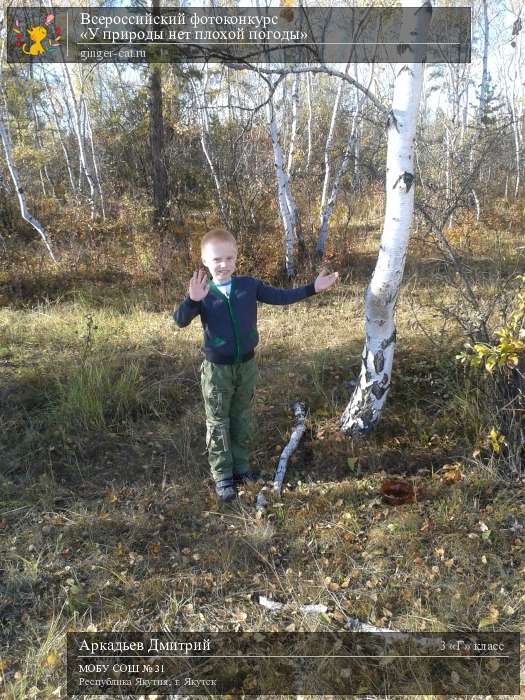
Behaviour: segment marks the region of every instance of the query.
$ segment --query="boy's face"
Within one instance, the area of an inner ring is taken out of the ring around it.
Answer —
[[[231,277],[234,271],[237,257],[237,249],[234,243],[227,241],[210,241],[204,247],[202,251],[202,262],[209,270],[213,278],[214,282],[227,282]]]

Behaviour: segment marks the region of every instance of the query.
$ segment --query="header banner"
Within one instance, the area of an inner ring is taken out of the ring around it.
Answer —
[[[430,12],[429,8],[303,8],[297,7],[265,8],[214,8],[206,7],[145,9],[128,7],[113,8],[45,7],[12,7],[7,10],[7,62],[144,63],[220,62],[225,63],[270,64],[375,63],[379,62],[398,63],[425,62],[430,63],[471,62],[471,9],[467,7],[455,8],[433,8],[430,22],[424,36],[418,35],[417,26],[421,25],[421,13]]]

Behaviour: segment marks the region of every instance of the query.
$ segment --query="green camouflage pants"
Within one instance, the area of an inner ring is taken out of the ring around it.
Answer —
[[[249,470],[249,450],[252,434],[252,407],[257,375],[257,367],[255,357],[246,362],[230,365],[221,365],[204,360],[201,366],[201,385],[205,407],[207,432],[206,441],[209,462],[212,474],[215,481],[243,473]]]

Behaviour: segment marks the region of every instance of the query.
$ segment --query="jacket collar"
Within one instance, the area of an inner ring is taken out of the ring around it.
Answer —
[[[227,300],[226,295],[221,292],[219,288],[211,279],[208,284],[210,292],[223,299]],[[235,285],[235,276],[231,276],[231,281],[230,296],[232,298]]]

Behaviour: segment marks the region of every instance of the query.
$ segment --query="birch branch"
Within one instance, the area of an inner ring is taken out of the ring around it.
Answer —
[[[386,116],[388,115],[388,110],[374,94],[370,90],[350,76],[325,64],[304,66],[291,64],[285,68],[264,68],[247,62],[245,63],[229,63],[228,67],[232,69],[241,70],[252,70],[261,75],[281,75],[290,73],[294,74],[299,73],[311,73],[309,74],[322,73],[341,78],[365,94],[372,103],[380,112]]]
[[[278,496],[280,495],[288,461],[291,455],[297,447],[305,430],[305,406],[303,402],[295,402],[293,405],[295,419],[293,431],[289,441],[282,452],[275,472],[273,484],[273,493]],[[256,500],[256,510],[262,513],[268,504],[264,494],[265,486],[259,493]]]
[[[305,430],[305,406],[303,402],[295,402],[293,406],[295,420],[293,432],[288,443],[281,454],[274,477],[273,490],[275,495],[280,495],[288,461],[291,455],[296,449]]]
[[[382,634],[386,634],[385,641],[387,644],[395,641],[411,641],[424,648],[435,648],[439,649],[442,643],[442,638],[438,637],[420,638],[414,637],[414,632],[403,632],[396,629],[378,627],[367,622],[363,622],[356,618],[348,617],[343,629],[353,632],[361,632]],[[276,612],[290,606],[288,604],[276,601],[265,596],[259,595],[258,603],[272,612]],[[298,610],[303,613],[312,614],[322,614],[328,612],[328,606],[323,604],[307,604],[299,606]]]

